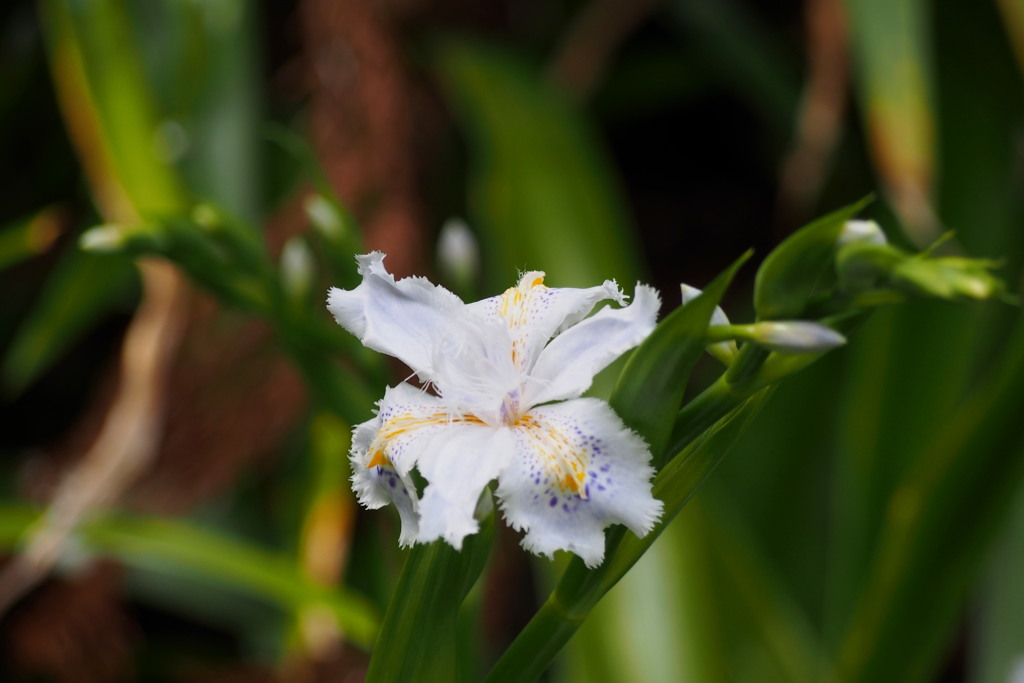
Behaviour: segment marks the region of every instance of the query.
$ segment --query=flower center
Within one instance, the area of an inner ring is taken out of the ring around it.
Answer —
[[[517,389],[504,396],[500,411],[501,417],[505,425],[512,426],[522,417],[522,413],[520,409],[520,391]]]

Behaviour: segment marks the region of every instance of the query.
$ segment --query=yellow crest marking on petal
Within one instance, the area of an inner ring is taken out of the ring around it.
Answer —
[[[392,466],[392,464],[388,458],[384,455],[383,450],[379,449],[373,451],[370,462],[365,466],[369,469],[379,466]]]
[[[371,468],[379,466],[394,466],[392,461],[388,454],[388,449],[397,438],[411,433],[421,428],[432,425],[463,424],[482,425],[487,424],[475,416],[470,414],[454,417],[447,412],[438,410],[427,414],[415,414],[407,412],[394,414],[384,421],[371,442],[369,449],[371,458],[366,467]]]
[[[525,274],[517,285],[508,289],[500,296],[497,308],[498,313],[505,321],[508,328],[512,333],[513,340],[511,353],[514,365],[521,370],[523,347],[525,343],[525,333],[524,329],[529,321],[532,306],[536,295],[548,288],[544,284],[544,273],[539,271],[532,271]]]
[[[563,492],[570,491],[585,500],[588,498],[585,484],[590,460],[590,456],[586,448],[576,444],[556,425],[544,422],[527,413],[512,426],[528,437],[534,449],[543,459],[543,464],[551,475],[551,479]]]

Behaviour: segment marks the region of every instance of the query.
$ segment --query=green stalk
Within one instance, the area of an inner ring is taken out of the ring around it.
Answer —
[[[488,514],[479,531],[466,537],[460,552],[440,540],[428,544],[416,545],[411,549],[383,622],[366,677],[367,683],[400,681],[412,681],[450,683],[458,678],[458,619],[461,605],[486,564],[493,536],[494,514]]]
[[[755,380],[756,375],[769,356],[768,352],[752,344],[746,344],[741,349],[733,363],[715,382],[687,404],[679,411],[669,443],[668,453],[680,452],[721,419],[737,408],[766,384]]]
[[[719,420],[763,388],[771,385],[807,367],[827,353],[792,354],[780,353],[770,353],[752,344],[746,344],[741,349],[733,363],[715,382],[684,406],[679,412],[673,429],[668,452],[679,452]],[[847,335],[863,323],[868,313],[861,312],[826,321],[831,327]]]

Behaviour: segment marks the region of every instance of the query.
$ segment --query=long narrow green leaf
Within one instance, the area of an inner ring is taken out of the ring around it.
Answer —
[[[523,64],[494,47],[453,40],[438,44],[436,64],[469,137],[472,168],[469,191],[470,218],[481,234],[486,253],[499,260],[490,264],[491,288],[506,287],[520,268],[545,270],[559,286],[586,286],[611,277],[630,284],[639,276],[638,251],[626,217],[626,213],[600,145],[585,119],[564,97]]]
[[[933,111],[933,81],[929,43],[929,4],[923,0],[846,0],[851,42],[860,92],[862,112],[871,140],[871,150],[876,167],[911,239],[919,247],[924,247],[938,236],[931,203],[935,161],[935,125]]]
[[[144,216],[180,212],[186,207],[186,195],[169,159],[159,155],[158,127],[160,118],[142,66],[142,59],[134,40],[123,4],[117,0],[48,0],[45,4],[50,25],[55,28],[55,40],[74,40],[80,51],[87,84],[101,130],[102,142],[113,164],[117,183],[124,188],[136,213]],[[109,217],[122,220],[125,216]]]
[[[1024,402],[1024,323],[1020,323],[1009,347],[1009,354],[943,427],[937,430],[919,455],[890,502],[881,538],[866,586],[840,653],[840,672],[844,680],[878,680],[879,676],[911,681],[924,679],[933,665],[935,653],[947,637],[963,595],[1002,516],[1007,512],[1017,485],[1024,479],[1024,441],[1019,434],[1019,408]],[[909,627],[915,630],[914,648],[896,646]]]
[[[416,681],[446,683],[456,680],[459,668],[456,647],[458,640],[458,619],[461,605],[483,569],[489,553],[493,532],[494,516],[490,515],[481,524],[480,531],[465,538],[462,551],[457,551],[442,540],[414,546],[411,550],[385,616],[366,678],[371,683],[398,681]]]
[[[179,574],[193,573],[221,581],[230,589],[247,591],[290,609],[313,605],[324,605],[335,615],[342,630],[355,642],[365,647],[371,643],[377,628],[377,618],[371,606],[354,594],[344,590],[331,591],[315,585],[302,575],[290,560],[237,540],[178,521],[151,518],[106,516],[84,523],[76,536],[90,552],[115,558],[131,566],[152,571]],[[26,533],[39,520],[40,512],[26,505],[8,504],[0,507],[0,543],[10,551],[24,538]]]
[[[787,238],[767,256],[758,271],[755,282],[754,304],[759,319],[793,319],[802,317],[816,288],[826,288],[835,281],[834,262],[836,242],[846,221],[852,218],[871,201],[871,197],[867,197],[814,221]]]
[[[1008,282],[1018,282],[1024,254],[1024,231],[1020,230],[1024,197],[1013,189],[1019,184],[1013,142],[1019,129],[1024,61],[1024,4],[1018,0],[1005,0],[995,3],[938,3],[934,5],[941,121],[940,210],[945,222],[957,230],[957,237],[971,253],[1001,259]],[[1011,680],[1011,672],[1024,655],[1024,583],[1024,489],[1018,491],[1010,517],[993,550],[985,551],[991,558],[977,590],[980,599],[970,608],[972,628],[968,635],[969,679],[978,683],[1000,683]],[[978,311],[970,326],[978,332],[976,342],[957,363],[966,364],[974,374],[1003,359],[1000,349],[1007,339],[1008,320],[1017,312],[1007,307],[986,307]],[[1010,45],[998,38],[1005,31],[1011,36]]]
[[[0,228],[0,270],[4,269],[42,253],[51,245],[59,233],[59,228],[55,215],[55,207],[51,207],[11,223]]]
[[[1011,38],[1020,68],[1024,71],[1024,0],[998,0],[998,5],[1003,15],[1005,27]]]
[[[1024,519],[1024,496],[1018,492],[1007,527],[998,540],[998,545],[981,590],[976,627],[971,639],[973,653],[970,680],[980,683],[1004,683],[1011,680],[1024,655],[1024,643],[1021,639],[1024,628],[1024,583],[1020,580],[1024,573]]]
[[[825,650],[807,615],[803,613],[790,592],[780,581],[748,529],[739,518],[734,502],[719,496],[710,498],[709,514],[704,515],[705,524],[709,525],[707,546],[713,556],[713,564],[721,573],[720,579],[733,598],[742,603],[747,625],[756,636],[757,643],[773,661],[785,681],[826,683],[834,678],[825,657]]]
[[[674,311],[659,324],[654,331],[630,357],[608,402],[623,421],[647,440],[653,454],[653,463],[656,470],[670,454],[664,451],[692,369],[706,345],[705,334],[710,318],[736,273],[750,256],[748,251],[715,279],[700,296]]]
[[[118,304],[128,304],[136,288],[134,271],[127,259],[119,256],[100,256],[81,252],[72,246],[64,255],[52,273],[37,301],[18,330],[3,360],[2,370],[4,389],[12,393],[19,393],[31,384],[71,347],[105,314]]]
[[[568,654],[576,676],[582,675],[591,680],[620,680],[624,677],[636,677],[648,680],[670,680],[672,670],[682,667],[692,672],[701,670],[678,645],[678,636],[685,628],[684,615],[666,604],[667,597],[675,592],[686,592],[691,584],[691,573],[700,558],[684,556],[687,543],[672,542],[655,545],[601,602],[575,640]],[[669,314],[629,359],[610,398],[610,403],[625,423],[645,437],[651,447],[655,469],[660,467],[668,455],[665,447],[692,368],[706,346],[706,328],[713,312],[738,269],[750,257],[747,253],[715,279],[700,296]],[[687,581],[678,581],[681,571],[685,572]]]
[[[174,65],[181,81],[191,80],[198,91],[192,107],[182,113],[186,129],[190,136],[182,168],[185,177],[198,194],[226,207],[252,225],[262,216],[260,164],[257,129],[261,115],[258,87],[260,60],[258,5],[244,0],[221,0],[198,4],[167,2],[169,10],[183,14],[186,21],[194,17],[193,25],[199,28],[191,33],[202,42],[202,70],[189,70],[178,63]],[[197,71],[202,74],[202,79],[194,79]]]

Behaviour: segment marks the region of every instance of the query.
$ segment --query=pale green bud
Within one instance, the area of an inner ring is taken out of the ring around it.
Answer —
[[[946,299],[988,299],[1002,292],[1003,288],[1002,282],[989,271],[998,265],[996,262],[983,259],[972,259],[959,257],[931,258],[916,257],[908,259],[894,267],[891,276],[894,283],[904,288],[928,295]]]
[[[339,243],[344,239],[346,230],[346,220],[333,203],[321,195],[313,194],[304,199],[304,209],[313,227],[330,241],[334,243]]]
[[[306,299],[311,289],[314,276],[314,261],[312,253],[306,241],[299,236],[293,236],[284,245],[280,259],[280,268],[282,285],[289,298],[293,301],[300,302]]]
[[[442,227],[438,238],[437,253],[438,266],[443,274],[459,288],[469,288],[477,278],[480,267],[480,251],[477,239],[464,220],[456,216],[447,220]]]
[[[849,220],[844,225],[836,243],[836,247],[842,247],[854,242],[882,245],[887,244],[887,240],[884,233],[876,222],[871,220]]]
[[[92,228],[83,233],[79,238],[79,246],[85,251],[100,253],[105,253],[119,251],[125,245],[124,232],[122,226],[111,224],[104,224]]]
[[[807,321],[765,321],[746,326],[750,328],[748,339],[767,349],[784,353],[821,353],[845,344],[846,340],[844,336],[829,327],[819,323]]]
[[[128,250],[135,251],[157,250],[160,245],[160,237],[157,229],[144,225],[102,224],[86,231],[79,237],[78,244],[85,251],[96,253],[114,253]]]

